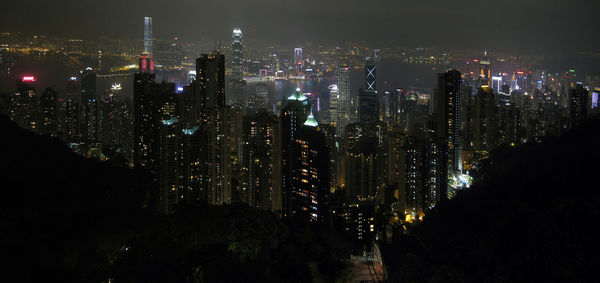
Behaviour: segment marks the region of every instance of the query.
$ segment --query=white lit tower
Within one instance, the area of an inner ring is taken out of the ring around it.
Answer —
[[[231,76],[233,80],[243,80],[243,71],[242,67],[243,63],[243,36],[242,32],[240,28],[233,28],[232,55],[232,71]]]
[[[343,138],[344,131],[346,126],[350,123],[351,117],[350,110],[351,106],[350,95],[350,82],[349,78],[350,68],[347,66],[339,66],[337,72],[338,89],[338,93],[336,121],[336,136],[339,138]]]
[[[244,89],[243,74],[243,36],[242,32],[240,28],[234,28],[232,35],[232,64],[231,62],[232,69],[230,81],[231,86],[233,103],[239,105],[245,105]]]
[[[296,72],[300,72],[303,68],[303,52],[302,48],[299,47],[294,49],[294,57],[296,68]]]
[[[145,17],[144,20],[144,52],[148,52],[151,57],[153,55],[152,44],[152,17]]]

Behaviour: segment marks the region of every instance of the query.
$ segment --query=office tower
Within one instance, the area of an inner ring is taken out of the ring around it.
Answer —
[[[204,127],[206,136],[208,134],[207,154],[208,158],[206,166],[210,169],[208,176],[208,203],[220,205],[231,202],[231,171],[229,149],[229,142],[226,134],[228,129],[227,111],[225,104],[225,59],[223,55],[216,52],[208,54],[203,54],[196,61],[196,68],[197,78],[193,85],[193,94],[197,113],[198,123]]]
[[[152,17],[144,17],[144,52],[147,52],[151,57],[153,53],[152,39],[153,41],[152,26]]]
[[[279,121],[276,115],[263,109],[257,113],[244,118],[244,127],[243,131],[244,135],[242,165],[244,173],[244,178],[241,193],[241,200],[251,206],[260,209],[274,211],[281,211],[281,142],[279,128]]]
[[[491,82],[492,78],[491,73],[491,63],[488,57],[487,56],[487,51],[484,52],[484,57],[481,59],[480,64],[479,70],[480,84],[481,87],[491,87]]]
[[[474,132],[473,141],[475,150],[482,150],[490,152],[491,150],[495,149],[497,142],[497,120],[498,108],[495,100],[495,96],[491,88],[479,88],[476,95],[475,100]]]
[[[280,117],[281,121],[282,157],[282,184],[283,206],[283,216],[292,217],[292,195],[295,186],[294,173],[296,169],[295,165],[296,152],[293,147],[298,135],[298,130],[307,119],[308,104],[307,99],[299,88],[287,98],[286,104],[282,110]]]
[[[234,80],[243,80],[243,37],[242,32],[240,28],[234,28],[233,31],[232,54],[232,67],[231,78]]]
[[[232,70],[230,80],[231,94],[232,104],[246,106],[247,101],[246,100],[244,89],[245,89],[245,83],[243,79],[243,36],[242,32],[240,28],[233,28],[232,45]]]
[[[569,101],[570,123],[570,127],[574,127],[580,124],[587,118],[588,106],[588,90],[578,83],[577,86],[569,91]]]
[[[373,90],[365,89],[360,89],[359,92],[359,98],[358,96],[359,103],[358,107],[359,123],[371,123],[379,121],[379,116],[377,96],[377,92]]]
[[[339,139],[342,139],[346,126],[350,123],[352,116],[351,112],[350,89],[350,82],[349,78],[350,68],[347,66],[339,66],[337,70],[337,83],[339,98],[337,101],[336,126],[336,134]]]
[[[302,48],[301,48],[297,47],[299,48],[294,48],[294,57],[295,69],[298,73],[302,71],[303,67],[303,52]]]
[[[98,117],[99,119],[98,106],[96,92],[96,72],[89,67],[80,72],[81,76],[80,83],[81,81],[81,88],[82,114],[82,132],[84,141],[86,142],[88,146],[98,141]]]
[[[338,114],[337,110],[339,98],[339,93],[338,86],[335,84],[328,86],[329,92],[329,122],[332,126],[337,127],[337,120],[338,122],[337,114]]]
[[[284,210],[285,216],[299,219],[303,221],[310,222],[324,223],[328,215],[329,197],[329,151],[324,133],[318,128],[318,124],[311,112],[304,122],[297,130],[297,134],[291,144],[290,148],[292,158],[288,160],[290,169],[288,182],[284,188]]]
[[[152,59],[152,56],[147,52],[143,52],[139,57],[139,62],[138,66],[139,66],[138,72],[141,73],[145,73],[154,74],[154,70],[155,68],[154,63]]]
[[[57,131],[57,106],[58,108],[57,92],[51,88],[47,88],[40,97],[40,109],[39,130],[40,134],[55,135]]]
[[[64,124],[65,138],[66,142],[71,143],[79,140],[81,131],[80,124],[80,117],[81,97],[79,93],[80,89],[77,78],[76,77],[72,77],[67,81],[65,102]]]
[[[17,91],[11,94],[9,100],[9,115],[10,119],[16,122],[20,127],[34,131],[38,130],[37,129],[38,100],[33,83],[36,81],[34,77],[27,76],[22,78],[21,80],[17,80]]]
[[[366,59],[365,66],[365,90],[368,90],[376,92],[377,91],[376,84],[376,65],[375,58],[373,57],[369,57]]]

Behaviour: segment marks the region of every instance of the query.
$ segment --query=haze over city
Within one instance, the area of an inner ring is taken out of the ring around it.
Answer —
[[[6,270],[2,278],[11,282],[571,282],[599,282],[600,192],[595,178],[600,170],[600,29],[596,21],[599,1],[440,1],[288,1],[158,1],[33,0],[0,4],[0,177],[1,252]]]

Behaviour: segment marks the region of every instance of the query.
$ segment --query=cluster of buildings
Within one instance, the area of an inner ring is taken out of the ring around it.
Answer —
[[[59,100],[53,88],[37,93],[34,77],[23,77],[17,84],[17,91],[10,95],[6,114],[22,127],[61,138],[82,155],[108,159],[121,154],[133,166],[144,169],[151,173],[156,194],[154,206],[162,213],[171,214],[179,203],[206,203],[217,205],[242,202],[256,208],[272,211],[283,217],[331,225],[345,231],[358,240],[369,240],[384,229],[375,222],[376,211],[385,210],[391,215],[389,222],[406,223],[422,220],[427,210],[471,184],[469,172],[494,149],[504,145],[513,146],[529,142],[539,142],[547,135],[559,135],[598,110],[598,84],[579,82],[573,70],[562,74],[539,73],[518,70],[513,73],[494,73],[494,67],[487,54],[463,73],[453,69],[438,74],[438,85],[432,92],[424,94],[408,89],[386,89],[377,85],[378,53],[373,52],[364,58],[364,84],[356,96],[351,95],[350,74],[352,68],[341,55],[332,70],[337,83],[329,86],[329,108],[316,107],[315,102],[299,88],[285,96],[276,110],[265,103],[253,103],[246,91],[242,30],[234,28],[230,70],[226,70],[226,57],[218,51],[200,55],[195,62],[195,69],[185,85],[157,80],[154,67],[151,18],[145,18],[144,49],[133,79],[133,99],[123,98],[118,83],[101,95],[96,92],[96,71],[88,68],[68,80],[66,97]],[[306,71],[302,48],[295,48],[293,61],[296,74]]]

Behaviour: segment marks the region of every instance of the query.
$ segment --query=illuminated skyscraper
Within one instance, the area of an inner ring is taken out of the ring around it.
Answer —
[[[351,119],[351,115],[350,110],[351,106],[350,95],[350,82],[349,78],[350,68],[347,66],[339,66],[337,70],[338,91],[339,97],[337,102],[336,127],[336,136],[341,139],[343,136],[346,126],[350,123]]]
[[[227,129],[228,119],[225,117],[228,112],[225,104],[225,56],[217,52],[207,54],[203,54],[196,61],[196,68],[197,78],[193,85],[193,94],[195,102],[195,110],[199,113],[193,116],[198,117],[198,123],[204,127],[204,132],[207,136],[208,142],[206,145],[207,160],[205,165],[210,170],[207,174],[208,181],[207,185],[208,201],[211,204],[221,205],[231,202],[231,165],[229,153],[229,144],[227,134]]]
[[[373,57],[368,57],[365,63],[365,88],[366,90],[377,91],[376,84],[376,67],[375,58]]]
[[[303,68],[303,52],[302,48],[298,47],[299,48],[294,48],[294,60],[296,72],[301,72]]]
[[[152,41],[153,39],[152,28],[152,17],[145,17],[144,20],[144,52],[148,52],[151,57],[153,53]]]
[[[430,142],[435,145],[440,145],[440,152],[442,155],[440,167],[442,180],[441,185],[442,192],[447,191],[445,187],[447,182],[443,182],[450,175],[462,173],[462,146],[460,132],[460,112],[461,108],[460,103],[460,98],[462,91],[462,74],[456,70],[451,70],[438,75],[438,88],[434,96],[433,102],[434,108],[434,114],[436,117],[435,128],[437,139]]]
[[[138,63],[139,68],[138,72],[141,73],[145,73],[154,74],[154,63],[152,59],[152,57],[149,52],[143,52],[139,57],[139,65]]]
[[[158,178],[159,192],[159,209],[164,214],[169,214],[174,212],[174,208],[181,198],[179,185],[180,179],[179,168],[180,156],[178,119],[172,116],[170,119],[162,120],[158,124],[158,128],[159,135],[157,160],[158,164],[156,174]]]
[[[81,100],[79,92],[80,88],[78,82],[77,77],[71,77],[67,82],[65,102],[65,106],[64,123],[63,127],[65,132],[65,138],[67,142],[74,142],[80,140],[80,110]]]
[[[83,119],[82,132],[84,140],[88,145],[98,141],[98,126],[99,112],[96,91],[96,73],[93,69],[89,67],[82,71],[81,72],[81,98],[83,110],[82,113]]]
[[[57,130],[57,92],[51,88],[47,88],[40,97],[40,107],[39,132],[45,134],[55,135]]]
[[[293,186],[295,181],[293,175],[296,169],[294,164],[295,155],[294,146],[293,146],[298,135],[298,130],[306,120],[307,116],[308,104],[307,99],[299,88],[287,98],[287,103],[282,110],[281,115],[282,151],[282,190],[283,198],[284,216],[288,215],[291,216],[291,206]]]
[[[266,110],[262,109],[257,114],[244,117],[244,139],[242,163],[245,177],[243,181],[243,186],[240,192],[242,201],[253,207],[266,210],[278,211],[281,210],[281,142],[279,127],[279,121],[276,115]]]
[[[244,92],[245,83],[243,80],[243,36],[242,32],[240,28],[233,28],[232,55],[232,70],[230,79],[231,97],[233,104],[240,105],[246,105],[247,101]]]
[[[243,80],[243,36],[242,32],[240,28],[234,28],[233,31],[232,54],[232,69],[231,78],[234,80]]]
[[[320,129],[317,122],[311,112],[305,119],[295,120],[298,127],[292,140],[287,146],[284,159],[284,170],[285,180],[283,188],[283,210],[286,217],[296,218],[308,222],[316,222],[323,223],[328,215],[329,193],[329,180],[330,176],[329,171],[329,152],[325,135]],[[302,105],[298,103],[300,114],[302,114]],[[290,136],[284,136],[284,140]],[[286,122],[292,122],[291,119]]]
[[[335,127],[338,120],[337,117],[338,113],[337,110],[339,98],[339,93],[338,86],[335,84],[329,86],[329,92],[330,90],[329,96],[330,100],[329,107],[329,123]]]
[[[481,87],[487,86],[491,86],[491,78],[492,80],[491,71],[491,63],[488,57],[487,56],[487,51],[485,51],[484,56],[485,57],[481,59],[480,64],[480,69],[479,74],[481,82]]]
[[[35,78],[27,76],[22,79],[17,81],[17,91],[10,96],[10,114],[9,112],[10,119],[14,121],[23,128],[35,131],[37,130],[37,119],[38,107],[36,91],[32,84],[35,82]]]
[[[151,170],[154,165],[154,142],[157,138],[155,134],[155,129],[158,129],[155,100],[153,99],[155,79],[155,74],[140,73],[134,75],[134,165],[137,166],[147,168]]]

